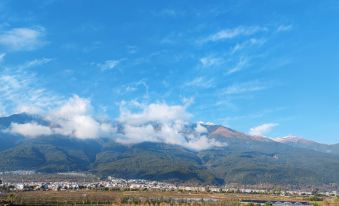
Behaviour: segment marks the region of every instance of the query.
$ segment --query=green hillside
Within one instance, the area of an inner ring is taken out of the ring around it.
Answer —
[[[213,138],[228,145],[200,151],[195,151],[176,145],[146,142],[132,145],[117,144],[114,137],[85,140],[70,137],[58,136],[45,136],[37,138],[27,138],[11,134],[5,131],[0,133],[0,171],[23,170],[32,170],[49,173],[65,171],[87,171],[103,177],[108,176],[127,178],[138,178],[176,182],[183,182],[195,184],[223,184],[228,183],[251,184],[309,185],[317,185],[333,183],[339,184],[339,153],[329,153],[318,151],[314,149],[276,142],[268,138],[250,136],[225,127],[215,125],[211,126],[205,125],[208,138]],[[9,118],[0,118],[0,127],[4,128],[9,125],[11,121],[18,122],[32,121],[26,114],[21,117],[17,115]],[[188,125],[185,133],[189,134],[193,127]],[[332,148],[337,149],[338,145],[331,145]]]
[[[139,178],[168,181],[201,184],[219,184],[230,183],[251,184],[268,183],[281,184],[314,185],[330,183],[339,183],[339,178],[337,171],[339,171],[339,160],[337,156],[304,149],[299,149],[278,143],[268,142],[253,142],[249,144],[234,144],[223,148],[200,151],[191,151],[180,146],[155,143],[144,143],[133,145],[121,145],[106,139],[93,140],[87,141],[63,137],[44,137],[36,139],[27,139],[13,147],[0,152],[0,170],[17,170],[21,169],[45,172],[76,171],[88,171],[101,176],[112,176],[128,178]]]

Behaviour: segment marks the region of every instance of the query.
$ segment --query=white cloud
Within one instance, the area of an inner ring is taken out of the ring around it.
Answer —
[[[154,142],[157,141],[161,141],[156,139],[156,132],[153,127],[152,125],[138,126],[128,125],[128,124],[124,126],[124,134],[125,134],[122,138],[118,138],[118,142],[125,144],[138,143],[146,141]]]
[[[13,133],[18,134],[29,137],[34,137],[50,135],[52,134],[52,130],[47,126],[40,125],[34,122],[30,123],[28,123],[22,124],[12,123],[9,129],[10,132]]]
[[[154,103],[149,105],[137,105],[141,111],[134,112],[127,108],[121,108],[121,113],[118,121],[124,125],[124,134],[117,138],[117,142],[131,144],[147,141],[154,142],[161,142],[169,144],[175,144],[195,150],[207,149],[213,147],[225,146],[225,145],[212,139],[208,139],[203,133],[207,131],[202,125],[198,125],[191,134],[184,134],[185,126],[190,122],[191,114],[186,111],[186,107],[181,105],[168,105],[164,103]]]
[[[43,109],[33,105],[28,105],[22,104],[24,105],[19,105],[16,107],[16,111],[14,112],[19,113],[35,114],[39,114],[41,111]]]
[[[205,127],[200,123],[198,123],[195,128],[195,131],[201,134],[203,133],[207,133],[207,128]]]
[[[121,60],[107,60],[102,63],[97,64],[97,65],[102,71],[115,69],[121,62]]]
[[[76,115],[85,115],[90,112],[90,101],[87,99],[80,98],[79,96],[73,96],[73,97],[69,99],[66,103],[52,113],[56,116],[61,117],[68,119]]]
[[[268,87],[264,85],[264,84],[257,81],[251,81],[253,82],[248,82],[236,84],[232,85],[228,87],[224,90],[223,94],[230,95],[240,94],[243,93],[254,92],[266,89]]]
[[[199,42],[201,43],[214,42],[219,41],[236,38],[236,37],[243,36],[248,36],[253,35],[259,32],[266,31],[267,31],[267,28],[258,26],[251,26],[247,27],[243,26],[240,26],[235,28],[222,30],[216,33],[211,35],[204,39]]]
[[[28,50],[32,50],[44,45],[45,43],[42,39],[43,35],[44,37],[45,29],[42,27],[35,27],[33,28],[14,28],[10,30],[0,32],[0,45],[1,45],[10,50],[15,51]]]
[[[108,137],[114,138],[118,142],[124,144],[133,144],[147,141],[150,142],[159,142],[169,144],[176,144],[190,149],[197,150],[207,149],[213,147],[221,147],[226,145],[206,136],[207,130],[203,125],[197,124],[190,133],[185,132],[191,120],[191,115],[186,109],[186,105],[168,105],[164,103],[153,103],[148,105],[144,105],[136,102],[132,103],[138,111],[133,110],[126,106],[126,104],[121,107],[121,112],[118,121],[122,127],[122,131],[118,131],[111,123],[98,120],[92,116],[91,104],[90,100],[74,96],[60,106],[47,112],[43,117],[50,123],[47,125],[43,125],[33,122],[22,124],[13,123],[7,131],[29,137],[35,137],[51,135],[55,134],[85,139]]]
[[[169,144],[174,144],[183,145],[183,147],[187,143],[182,133],[180,132],[183,128],[184,124],[180,122],[164,123],[154,123],[150,122],[142,125],[134,125],[124,124],[124,136],[117,139],[118,142],[123,143],[138,143],[147,141],[152,142],[161,142]]]
[[[202,136],[202,137],[195,139],[192,141],[188,142],[187,148],[188,147],[197,150],[203,150],[208,149],[212,147],[224,147],[228,145],[226,143],[222,143],[217,141],[213,139],[210,139],[205,136]]]
[[[278,124],[276,123],[267,123],[265,124],[264,124],[251,128],[249,132],[250,135],[259,136],[264,136],[274,128],[278,126]]]
[[[178,145],[195,150],[199,150],[208,149],[212,147],[222,147],[226,145],[213,139],[209,139],[207,136],[202,134],[208,130],[201,126],[197,127],[195,132],[191,134],[184,134],[183,132],[185,124],[179,121],[178,122],[168,123],[152,124],[150,123],[143,125],[136,126],[125,124],[124,129],[124,135],[118,138],[117,141],[121,143],[127,144],[131,144],[143,142],[147,141],[150,142],[161,142],[169,144],[174,144]]]
[[[198,122],[200,125],[204,124],[202,125],[215,126],[216,124],[212,122],[206,122],[200,121]]]
[[[86,139],[104,137],[108,137],[112,135],[116,131],[110,123],[100,122],[91,116],[91,108],[90,101],[86,99],[81,98],[77,96],[73,96],[61,106],[55,109],[48,112],[45,117],[51,124],[47,126],[40,125],[36,123],[16,124],[12,124],[9,130],[10,132],[20,134],[24,136],[33,137],[56,134],[75,137],[81,139]]]
[[[153,121],[166,122],[166,123],[174,121],[187,121],[191,116],[191,114],[187,112],[184,106],[178,105],[174,105],[170,106],[164,103],[153,103],[143,107],[141,112],[132,112],[126,108],[125,107],[121,107],[119,121],[124,123],[135,124],[141,124]]]
[[[47,119],[55,125],[56,125],[53,129],[53,133],[76,137],[82,139],[105,137],[112,135],[115,130],[109,123],[103,123],[98,121],[91,116],[91,105],[89,100],[81,98],[77,96],[73,96],[63,105],[55,110],[48,113]]]

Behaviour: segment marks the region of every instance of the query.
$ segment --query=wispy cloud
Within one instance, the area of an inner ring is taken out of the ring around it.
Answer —
[[[228,121],[233,121],[246,120],[250,120],[252,121],[254,119],[262,118],[268,115],[269,114],[280,112],[284,110],[286,108],[281,107],[277,107],[277,108],[266,109],[254,112],[255,113],[247,113],[243,115],[229,116],[227,118]]]
[[[267,85],[264,84],[258,81],[252,81],[250,82],[246,82],[232,85],[224,89],[223,94],[229,95],[233,95],[245,93],[254,92],[263,90],[267,88]]]
[[[41,58],[39,59],[35,59],[27,62],[19,66],[19,69],[25,69],[37,66],[40,66],[48,63],[54,60],[51,58]]]
[[[244,69],[248,64],[248,59],[244,57],[241,57],[239,61],[238,61],[236,65],[231,68],[230,67],[227,71],[227,74],[232,74],[240,71]]]
[[[0,63],[3,62],[4,58],[5,60],[6,53],[0,53]]]
[[[293,27],[293,25],[289,24],[287,25],[279,25],[277,29],[277,32],[285,32],[290,31]]]
[[[45,29],[42,27],[34,27],[32,28],[15,28],[5,31],[0,31],[0,46],[2,46],[9,50],[14,51],[22,51],[33,50],[46,44],[46,41],[42,40],[45,33]]]
[[[159,10],[152,12],[153,15],[157,17],[170,17],[172,18],[177,17],[181,17],[186,15],[186,11],[184,10],[180,10],[176,8],[175,9],[171,8],[167,8],[162,10],[159,11]]]
[[[184,34],[180,32],[172,32],[163,37],[160,41],[161,44],[172,45],[182,43]]]
[[[160,15],[165,16],[174,17],[178,15],[178,11],[177,11],[173,9],[165,9],[161,11],[160,14]]]
[[[250,39],[240,43],[237,43],[231,50],[231,54],[233,54],[242,50],[246,48],[248,48],[252,46],[258,46],[263,45],[266,41],[266,39],[261,38],[257,39],[259,38],[252,38]]]
[[[107,60],[102,63],[95,64],[103,71],[110,70],[114,69],[120,64],[122,60],[110,59],[112,60]]]
[[[278,126],[280,124],[274,123],[267,123],[251,128],[249,132],[250,135],[259,136],[264,136],[268,133],[274,128]]]
[[[35,73],[25,71],[21,69],[6,68],[0,72],[0,105],[2,105],[6,108],[2,109],[7,112],[5,113],[24,112],[34,113],[39,110],[49,108],[58,104],[64,101],[62,97],[51,92],[40,85],[40,82],[34,74]]]
[[[138,52],[138,47],[133,45],[129,45],[126,47],[129,54],[134,54]]]
[[[200,64],[204,67],[210,67],[220,65],[222,63],[222,59],[217,57],[209,56],[205,57],[203,57],[199,59]]]
[[[143,94],[143,98],[148,98],[149,96],[149,87],[146,81],[144,80],[140,80],[135,82],[134,82],[124,85],[122,85],[114,90],[115,95],[124,96],[129,93],[135,92],[139,92]]]
[[[201,77],[197,77],[190,81],[185,84],[185,86],[190,87],[195,87],[206,88],[210,88],[214,86],[214,80],[212,79],[206,79],[205,77],[199,76]]]
[[[231,39],[241,36],[249,36],[258,33],[258,32],[267,31],[267,29],[266,27],[254,26],[249,26],[247,27],[243,26],[239,26],[239,27],[228,29],[222,30],[211,35],[207,37],[200,40],[199,43],[215,42],[220,41]]]
[[[224,99],[220,100],[217,100],[214,105],[217,107],[221,107],[226,108],[233,110],[239,109],[238,108],[238,107],[233,101],[233,99]]]

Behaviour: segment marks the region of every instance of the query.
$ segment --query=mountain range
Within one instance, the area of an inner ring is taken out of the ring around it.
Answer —
[[[102,177],[111,176],[126,178],[138,178],[182,183],[181,182],[193,184],[215,184],[219,185],[232,183],[252,185],[261,184],[296,185],[302,186],[307,185],[339,184],[339,144],[333,145],[327,145],[292,136],[274,139],[258,136],[253,136],[219,125],[199,123],[187,124],[181,133],[187,136],[187,142],[191,138],[190,135],[198,125],[205,128],[205,136],[209,139],[222,143],[221,145],[201,150],[194,150],[180,145],[161,142],[142,142],[131,144],[123,144],[116,141],[114,137],[110,138],[106,137],[100,138],[84,139],[56,134],[46,135],[39,137],[28,137],[8,131],[13,123],[20,124],[35,122],[47,126],[49,122],[42,117],[23,113],[0,118],[0,171],[27,170],[50,173],[69,171],[86,171]],[[121,132],[123,132],[123,125],[119,125]],[[153,127],[160,127],[155,123]]]

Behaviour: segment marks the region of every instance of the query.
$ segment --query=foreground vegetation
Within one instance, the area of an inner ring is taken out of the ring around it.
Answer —
[[[1,198],[7,202],[11,202],[17,205],[198,205],[207,205],[216,206],[220,205],[231,206],[235,206],[239,205],[238,199],[234,197],[231,197],[220,199],[214,195],[206,194],[185,194],[170,192],[121,192],[87,191],[62,191],[56,192],[52,191],[44,192],[41,191],[37,192],[24,192],[8,194]]]
[[[0,202],[12,203],[14,205],[103,205],[141,205],[156,206],[177,205],[198,206],[202,205],[219,206],[240,206],[240,199],[247,199],[270,200],[301,201],[310,201],[302,197],[286,197],[270,195],[240,194],[225,194],[203,193],[183,193],[177,192],[127,191],[100,191],[80,190],[78,191],[45,191],[25,192],[11,193],[0,196]],[[339,199],[331,198],[316,202],[311,202],[315,205],[320,206],[339,206]]]

